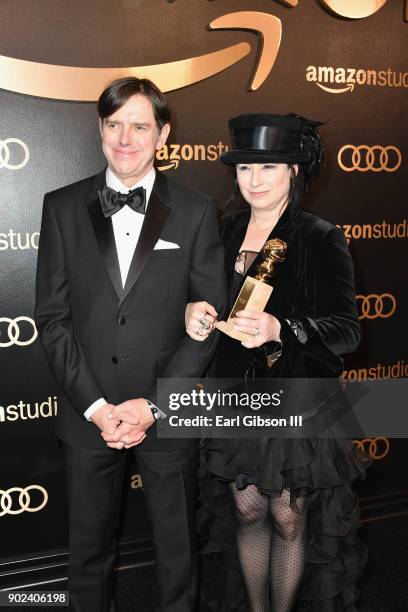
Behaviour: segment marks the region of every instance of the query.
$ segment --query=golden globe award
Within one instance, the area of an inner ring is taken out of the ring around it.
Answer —
[[[231,320],[235,316],[238,311],[246,309],[262,313],[273,291],[273,287],[267,283],[275,276],[278,264],[284,262],[286,258],[287,248],[287,244],[278,238],[276,238],[266,242],[262,250],[263,261],[257,266],[257,273],[255,277],[247,276],[235,302],[227,321],[216,322],[215,327],[219,330],[233,338],[242,341],[248,340],[251,336],[247,333],[236,331]]]

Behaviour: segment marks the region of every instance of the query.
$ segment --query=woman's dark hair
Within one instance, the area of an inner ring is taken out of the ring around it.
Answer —
[[[304,169],[303,165],[299,164],[297,173],[295,172],[294,165],[288,164],[290,172],[290,182],[288,198],[288,205],[290,205],[294,208],[299,206],[304,192],[309,188],[311,180],[310,176]],[[238,212],[247,206],[245,201],[240,192],[236,174],[236,170],[234,167],[234,189],[232,193],[225,203],[221,210],[222,215],[223,214]]]
[[[298,163],[298,172],[296,173],[294,168],[294,164],[288,164],[290,171],[290,185],[288,197],[288,204],[294,207],[299,206],[304,191],[308,190],[312,181],[316,177],[323,162],[325,153],[320,136],[316,128],[322,123],[309,120],[301,116],[291,113],[286,117],[298,117],[303,123],[300,146],[303,151],[307,151],[309,155],[308,161]],[[241,209],[245,206],[242,197],[240,193],[236,176],[236,169],[234,166],[234,191],[226,202],[222,212],[225,213],[237,211]]]
[[[165,124],[170,122],[170,111],[166,100],[163,94],[152,81],[145,79],[140,79],[136,77],[128,76],[113,81],[102,93],[98,101],[97,107],[99,116],[101,120],[109,117],[118,110],[134,95],[143,95],[151,102],[156,122],[158,129],[161,129]]]

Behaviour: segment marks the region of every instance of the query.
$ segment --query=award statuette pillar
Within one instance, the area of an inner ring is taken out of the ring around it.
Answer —
[[[215,327],[219,330],[233,338],[242,341],[247,341],[252,335],[234,330],[234,325],[231,321],[238,311],[246,309],[262,313],[271,295],[273,287],[267,283],[275,276],[278,264],[284,262],[286,258],[287,244],[278,238],[266,242],[262,250],[263,260],[257,268],[257,273],[255,277],[247,276],[235,302],[227,321],[216,322]]]

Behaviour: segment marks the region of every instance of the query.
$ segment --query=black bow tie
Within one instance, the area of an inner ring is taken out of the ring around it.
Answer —
[[[138,187],[130,191],[126,194],[120,193],[105,185],[102,190],[98,192],[99,197],[103,214],[106,218],[110,217],[120,210],[126,205],[130,206],[133,210],[142,214],[145,214],[146,192],[143,187]]]

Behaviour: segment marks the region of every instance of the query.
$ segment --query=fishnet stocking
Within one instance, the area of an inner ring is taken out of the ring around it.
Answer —
[[[250,612],[290,612],[303,571],[304,563],[304,540],[305,512],[302,512],[304,501],[298,498],[298,513],[290,507],[290,492],[284,491],[280,497],[270,497],[259,492],[255,485],[251,485],[242,490],[237,490],[233,484],[232,489],[236,508],[238,523],[238,546],[242,570],[246,584],[250,605]],[[271,588],[272,608],[269,603],[269,592]]]
[[[270,497],[270,509],[273,520],[274,529],[272,535],[270,557],[271,593],[272,612],[290,612],[294,603],[295,597],[304,569],[304,557],[305,523],[304,499],[297,499],[298,512],[290,507],[290,492],[285,490],[280,497]]]
[[[258,492],[256,486],[250,485],[242,490],[236,489],[235,485],[232,485],[238,521],[238,544],[241,566],[247,588],[248,596],[250,603],[250,612],[265,612],[268,608],[269,574],[269,561],[271,537],[271,524],[268,506],[268,498]]]

